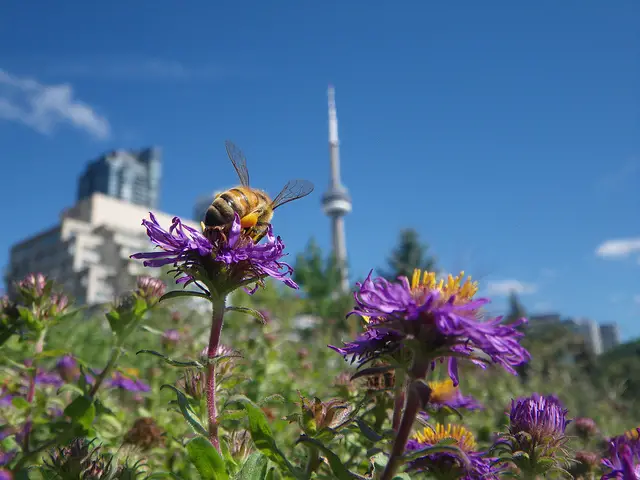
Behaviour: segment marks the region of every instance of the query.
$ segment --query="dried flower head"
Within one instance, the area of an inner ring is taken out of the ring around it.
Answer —
[[[162,446],[165,444],[164,432],[162,428],[159,427],[153,418],[149,417],[141,417],[136,420],[131,428],[125,436],[124,441],[127,443],[134,445],[142,450],[148,450],[155,447]]]
[[[600,460],[597,454],[593,452],[585,451],[578,451],[575,455],[575,462],[572,466],[570,472],[575,478],[580,478],[594,472],[598,465]]]
[[[477,446],[474,435],[463,426],[451,424],[445,425],[438,423],[433,427],[426,427],[411,438],[407,444],[406,449],[410,452],[425,450],[424,455],[409,463],[408,470],[415,471],[428,472],[437,478],[490,479],[497,479],[497,473],[499,469],[493,466],[493,459],[487,458],[483,452],[477,451]],[[458,448],[458,452],[429,451],[429,447],[434,447],[444,440]]]
[[[287,264],[280,261],[284,255],[284,244],[280,238],[273,235],[271,226],[268,226],[265,243],[255,243],[242,227],[239,216],[235,214],[234,220],[228,232],[215,231],[208,236],[184,224],[178,217],[174,217],[170,229],[165,231],[151,212],[150,219],[142,222],[152,243],[159,247],[160,251],[133,254],[130,258],[143,259],[145,266],[156,267],[171,264],[175,266],[177,283],[189,284],[194,282],[203,289],[214,288],[218,294],[228,293],[241,286],[252,284],[257,286],[248,292],[252,294],[265,277],[273,277],[293,288],[299,288],[290,277],[294,270]]]
[[[447,359],[449,376],[457,386],[458,382],[457,360],[465,355],[478,365],[490,362],[496,363],[515,375],[514,367],[529,360],[529,353],[518,343],[523,334],[515,329],[527,320],[523,319],[510,325],[502,324],[502,317],[486,318],[480,310],[489,300],[473,298],[478,289],[477,284],[468,279],[463,282],[464,274],[438,281],[434,273],[415,270],[411,284],[406,277],[401,277],[399,283],[392,283],[383,278],[371,279],[371,272],[355,293],[356,307],[352,313],[360,315],[367,323],[365,332],[352,342],[346,343],[343,348],[331,347],[346,358],[350,357],[361,365],[373,359],[395,354],[399,351],[408,350],[412,353],[411,375],[419,379],[435,366],[435,361]]]
[[[302,431],[307,435],[313,437],[323,433],[327,430],[336,430],[350,422],[350,416],[353,411],[353,407],[347,402],[341,399],[331,399],[326,402],[322,402],[319,398],[315,397],[313,399],[304,397],[298,392],[301,401],[299,405],[301,409],[301,413],[288,416],[287,419],[291,422],[297,421]]]

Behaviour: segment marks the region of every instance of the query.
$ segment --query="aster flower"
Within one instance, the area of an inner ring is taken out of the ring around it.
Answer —
[[[406,449],[409,454],[422,451],[425,453],[408,463],[408,471],[414,471],[427,472],[436,478],[448,479],[457,478],[472,480],[477,479],[498,479],[497,473],[501,470],[493,465],[494,459],[486,457],[484,452],[477,451],[477,445],[473,434],[463,426],[450,424],[445,425],[439,423],[432,427],[427,427],[413,435],[407,444]],[[447,441],[448,446],[458,448],[442,451],[435,451],[431,453],[429,449],[435,447],[442,441]]]
[[[210,287],[214,284],[218,294],[228,293],[239,286],[253,283],[260,284],[263,278],[268,276],[278,279],[291,288],[299,288],[290,277],[293,271],[289,265],[280,261],[283,256],[284,244],[279,237],[275,238],[269,225],[265,243],[256,243],[242,230],[239,216],[235,214],[234,220],[228,232],[215,232],[208,236],[184,224],[178,217],[174,217],[168,231],[162,228],[154,215],[150,212],[150,219],[142,222],[152,243],[159,247],[161,251],[133,254],[131,258],[144,260],[144,266],[155,267],[171,264],[176,267],[177,283],[189,284],[194,282],[201,287],[200,282]],[[249,293],[256,292],[254,287]]]
[[[10,471],[3,469],[0,468],[0,480],[12,480],[13,478],[13,476]]]
[[[611,479],[632,480],[636,480],[640,479],[640,428],[636,428],[622,435],[613,438],[609,440],[608,456],[602,459],[602,465],[609,471],[602,476],[602,480]]]
[[[460,391],[459,386],[455,386],[451,379],[447,379],[442,381],[432,381],[428,382],[431,392],[429,399],[429,404],[435,406],[442,406],[457,409],[478,410],[484,407],[471,396],[464,396]]]
[[[565,433],[566,427],[571,422],[567,418],[567,411],[556,396],[550,395],[545,396],[535,393],[529,397],[512,400],[509,416],[509,425],[508,432],[499,435],[499,439],[494,447],[498,450],[506,450],[510,459],[519,469],[533,475],[542,475],[551,470],[567,473],[564,467],[569,465],[569,454],[565,447],[568,439]]]
[[[344,356],[362,365],[372,359],[397,355],[398,351],[410,350],[413,355],[412,376],[422,379],[429,369],[434,369],[436,360],[448,360],[448,373],[454,384],[458,384],[457,360],[461,357],[467,357],[480,366],[490,362],[498,364],[515,375],[514,367],[529,360],[529,353],[518,343],[523,334],[516,329],[527,320],[523,319],[509,325],[502,324],[502,317],[485,318],[480,309],[490,300],[473,298],[477,291],[477,284],[469,279],[463,282],[464,273],[438,282],[434,273],[415,270],[411,283],[406,277],[401,277],[399,283],[392,283],[383,278],[371,279],[371,272],[355,293],[356,307],[352,314],[359,314],[366,322],[365,332],[352,342],[345,343],[343,348],[329,346]]]
[[[120,372],[117,371],[112,374],[112,378],[107,382],[108,387],[115,388],[125,390],[132,392],[148,392],[151,390],[148,384],[147,384],[141,380],[134,379],[124,375]]]

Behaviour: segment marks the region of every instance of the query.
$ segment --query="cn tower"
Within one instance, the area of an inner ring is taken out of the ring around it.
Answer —
[[[344,216],[352,210],[351,199],[345,187],[341,185],[340,174],[340,162],[338,132],[337,115],[335,100],[335,89],[330,85],[328,89],[328,117],[329,149],[331,172],[329,188],[322,198],[322,205],[324,213],[330,218],[331,222],[333,250],[341,275],[340,290],[345,293],[349,291],[349,282],[348,277],[346,243],[344,223]]]

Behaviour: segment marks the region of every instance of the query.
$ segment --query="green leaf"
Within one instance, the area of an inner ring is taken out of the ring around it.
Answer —
[[[225,308],[225,311],[233,311],[249,315],[260,321],[263,325],[267,324],[267,320],[263,314],[257,310],[245,307],[230,306]]]
[[[204,298],[208,300],[211,300],[209,295],[201,292],[181,290],[175,290],[166,293],[159,299],[159,303],[160,302],[171,299],[183,297],[195,297]]]
[[[24,410],[29,409],[30,405],[24,397],[17,396],[12,399],[11,404],[12,402],[13,406],[20,410]]]
[[[70,404],[65,408],[64,413],[65,415],[70,417],[76,423],[87,429],[92,425],[96,412],[95,406],[92,401],[92,400],[85,396],[79,396]]]
[[[371,428],[368,423],[361,419],[356,419],[355,421],[363,435],[369,440],[374,443],[375,443],[383,439],[384,437],[380,435]]]
[[[76,393],[80,395],[84,395],[85,391],[76,385],[72,384],[65,384],[60,387],[56,392],[58,395],[66,392],[69,391]]]
[[[254,451],[247,459],[243,465],[241,470],[234,478],[234,480],[265,480],[267,475],[268,467],[268,458],[261,453]]]
[[[164,355],[156,351],[143,349],[137,352],[136,351],[136,355],[143,353],[147,353],[162,358],[167,364],[178,367],[188,367],[203,368],[202,364],[196,361],[178,361]]]
[[[187,443],[186,448],[191,461],[198,471],[203,480],[229,480],[224,461],[220,454],[210,442],[209,440],[203,437],[196,437]]]
[[[284,467],[293,472],[295,469],[280,450],[277,445],[265,414],[262,409],[246,397],[241,395],[237,395],[229,399],[227,403],[240,403],[247,413],[249,421],[249,430],[256,447],[270,459],[279,465]]]
[[[176,393],[178,405],[183,416],[195,432],[206,437],[208,436],[208,432],[201,423],[191,406],[186,396],[182,392],[172,385],[166,384],[161,386],[160,390],[166,388],[170,388]]]
[[[66,350],[59,349],[55,350],[50,350],[44,351],[39,353],[34,356],[34,360],[39,360],[44,358],[59,357],[69,354],[70,353]]]
[[[307,443],[312,445],[312,447],[321,450],[326,458],[333,473],[338,480],[346,480],[361,479],[366,478],[349,471],[346,467],[345,467],[339,457],[332,451],[322,443],[312,438],[302,435],[298,441],[300,443]]]
[[[178,476],[170,472],[155,472],[150,475],[145,477],[145,480],[154,480],[167,479],[182,480],[181,477]]]

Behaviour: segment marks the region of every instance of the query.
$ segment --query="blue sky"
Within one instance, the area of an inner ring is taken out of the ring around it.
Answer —
[[[640,336],[640,231],[638,211],[640,196],[640,64],[639,3],[632,0],[564,2],[366,2],[329,0],[321,2],[205,2],[58,2],[5,0],[0,17],[0,140],[4,182],[3,234],[0,240],[0,263],[5,264],[11,243],[55,223],[60,210],[74,202],[77,177],[86,161],[110,149],[160,145],[164,153],[162,210],[189,217],[196,196],[235,184],[234,172],[225,157],[223,141],[230,137],[246,151],[253,183],[275,193],[288,178],[307,178],[317,185],[315,194],[281,209],[273,224],[295,255],[312,235],[328,249],[330,226],[320,210],[320,196],[328,184],[326,84],[335,83],[340,133],[343,180],[353,196],[354,210],[345,220],[353,279],[361,278],[371,268],[382,266],[402,227],[415,227],[430,245],[444,271],[466,270],[479,278],[500,309],[507,287],[517,288],[530,311],[553,311],[620,323],[624,338]]]

